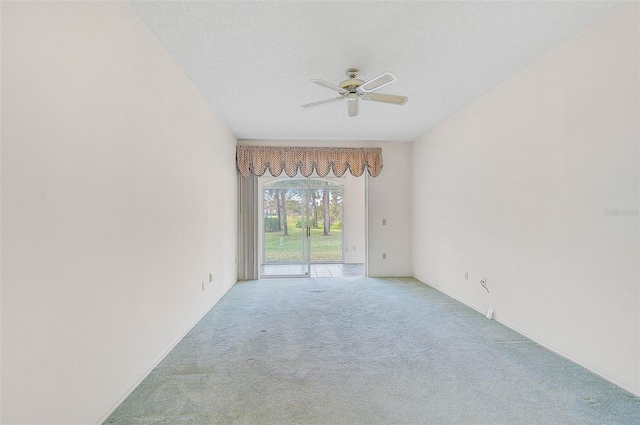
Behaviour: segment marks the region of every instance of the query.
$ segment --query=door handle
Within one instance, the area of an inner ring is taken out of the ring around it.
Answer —
[[[306,226],[307,230],[306,228],[307,232],[307,236],[309,239],[310,235],[310,228],[311,230],[310,226]]]

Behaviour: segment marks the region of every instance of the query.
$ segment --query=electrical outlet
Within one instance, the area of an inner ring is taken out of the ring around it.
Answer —
[[[211,273],[209,273],[209,282],[213,282],[213,274]]]
[[[202,290],[204,293],[205,287],[205,282],[203,281],[202,280],[201,285]]]
[[[468,275],[468,271],[465,271],[465,280],[468,280],[469,276]]]
[[[387,258],[387,254],[385,253],[382,254],[382,259],[386,259]]]
[[[386,219],[383,219],[382,221],[382,225],[386,225]]]

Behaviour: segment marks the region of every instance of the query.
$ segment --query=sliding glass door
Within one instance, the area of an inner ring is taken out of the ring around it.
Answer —
[[[343,185],[328,180],[308,178],[284,178],[264,184],[262,192],[263,200],[263,221],[261,277],[281,277],[285,276],[300,277],[310,276],[312,263],[343,263],[342,213],[344,196]]]

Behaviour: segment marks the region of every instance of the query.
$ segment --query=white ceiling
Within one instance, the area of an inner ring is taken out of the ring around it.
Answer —
[[[199,2],[137,1],[131,4],[239,139],[411,141],[540,57],[616,6],[618,2],[540,2],[406,2],[402,1],[280,2],[215,1]],[[350,67],[360,68],[360,79],[367,80],[385,71],[394,72],[400,80],[383,88],[379,92],[410,96],[408,103],[402,106],[371,102],[360,102],[360,116],[348,118],[346,100],[303,109],[300,105],[337,96],[336,92],[309,82],[311,78],[337,83],[347,78],[343,71]]]

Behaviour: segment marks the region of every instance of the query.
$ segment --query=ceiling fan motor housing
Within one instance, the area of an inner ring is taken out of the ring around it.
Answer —
[[[340,83],[339,86],[344,89],[349,90],[350,93],[355,93],[358,87],[360,87],[363,83],[364,85],[364,81],[359,79],[349,79]]]

